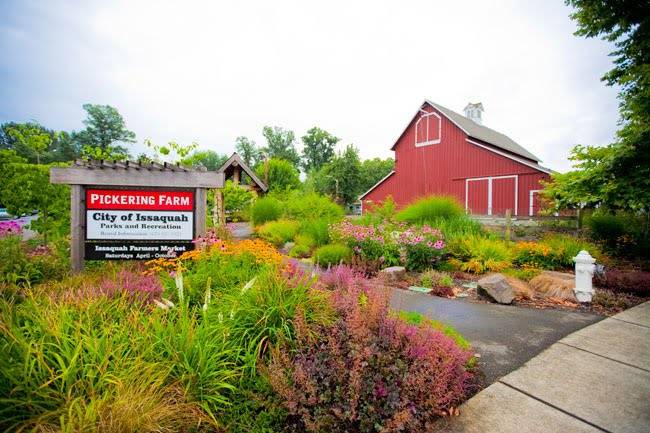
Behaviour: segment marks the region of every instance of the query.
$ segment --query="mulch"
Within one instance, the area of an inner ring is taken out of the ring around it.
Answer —
[[[650,300],[650,298],[621,293],[616,293],[596,288],[596,301],[589,304],[583,304],[573,301],[552,297],[534,296],[530,298],[515,298],[511,305],[524,308],[562,310],[589,313],[607,316],[611,316],[634,306]],[[454,281],[453,296],[445,295],[441,297],[467,302],[480,303],[496,303],[488,296],[483,294],[476,287],[468,287],[477,281],[482,276],[461,272],[454,272],[453,277]],[[419,275],[415,273],[409,273],[405,280],[396,284],[398,288],[408,290],[409,286],[418,285]],[[448,293],[447,289],[434,287],[431,296],[437,296],[441,293]]]

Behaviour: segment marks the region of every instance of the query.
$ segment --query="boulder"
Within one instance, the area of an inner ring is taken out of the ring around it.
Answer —
[[[379,272],[387,277],[388,282],[398,282],[404,279],[406,275],[406,271],[405,267],[399,266],[394,266],[383,269]]]
[[[513,301],[515,294],[513,287],[510,284],[505,276],[501,274],[496,273],[485,276],[478,280],[478,287],[485,292],[498,303],[503,304],[509,304]]]
[[[546,297],[550,297],[573,301],[577,301],[574,291],[575,285],[575,276],[571,274],[552,271],[543,271],[541,274],[530,280],[529,285],[540,295]]]
[[[521,299],[531,299],[534,291],[527,282],[519,279],[513,276],[505,275],[505,277],[508,282],[513,289],[516,298]]]

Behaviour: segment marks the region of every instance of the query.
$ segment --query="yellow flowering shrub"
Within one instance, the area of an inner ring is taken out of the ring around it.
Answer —
[[[282,263],[283,257],[272,244],[259,239],[248,239],[239,241],[230,241],[218,240],[202,246],[194,250],[188,251],[177,257],[163,258],[159,258],[145,262],[146,270],[142,273],[149,275],[174,272],[187,270],[188,263],[206,258],[214,254],[227,255],[237,255],[248,253],[254,256],[257,264],[267,264],[278,265]]]

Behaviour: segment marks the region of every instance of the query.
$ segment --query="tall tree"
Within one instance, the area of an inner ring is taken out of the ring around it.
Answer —
[[[361,164],[360,170],[359,195],[367,191],[394,169],[394,160],[390,158],[385,159],[375,158],[373,159],[364,160]]]
[[[358,150],[352,145],[348,145],[343,152],[335,156],[331,162],[323,166],[318,172],[314,173],[314,184],[317,191],[326,194],[333,196],[339,203],[344,204],[354,203],[358,198],[361,183],[361,165]]]
[[[295,189],[299,187],[301,183],[299,177],[299,173],[298,169],[285,159],[276,158],[272,158],[261,162],[255,167],[256,175],[266,183],[271,191],[285,191]]]
[[[575,8],[571,16],[578,24],[576,35],[589,38],[598,37],[614,43],[616,48],[611,54],[614,59],[614,68],[603,77],[605,84],[621,86],[619,94],[621,121],[616,141],[605,147],[575,146],[570,157],[575,163],[575,170],[565,174],[554,174],[553,180],[545,189],[545,195],[553,201],[558,208],[580,206],[585,204],[599,205],[605,208],[648,212],[650,208],[650,3],[646,0],[566,0],[566,4]]]
[[[84,151],[92,157],[101,156],[106,158],[117,157],[128,157],[128,150],[120,143],[135,143],[135,133],[127,129],[123,118],[114,107],[107,105],[84,104],[83,107],[87,113],[87,117],[83,122],[86,127],[85,129],[75,134],[75,138],[83,145]]]
[[[316,126],[307,131],[306,135],[302,137],[303,144],[302,165],[305,172],[312,170],[319,170],[325,164],[331,161],[335,154],[335,146],[341,140]]]
[[[215,171],[223,165],[228,158],[229,157],[211,150],[196,150],[190,155],[180,160],[181,164],[196,168],[203,167],[210,171]]]
[[[52,135],[40,125],[34,122],[19,124],[7,127],[7,133],[14,141],[16,148],[22,149],[24,153],[35,156],[36,163],[40,164],[42,158],[52,143]]]
[[[295,136],[293,131],[287,130],[277,126],[272,128],[266,125],[263,129],[263,134],[267,142],[267,146],[261,150],[270,158],[283,159],[290,162],[294,167],[298,168],[300,161],[300,157],[295,146]]]
[[[244,161],[249,167],[253,167],[257,165],[262,159],[261,151],[256,146],[255,141],[251,140],[244,136],[240,136],[236,138],[236,144],[235,148],[238,153]]]

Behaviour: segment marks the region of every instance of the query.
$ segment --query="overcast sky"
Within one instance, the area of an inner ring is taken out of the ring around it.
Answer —
[[[139,140],[137,154],[145,137],[161,144],[173,139],[182,143],[198,142],[200,147],[230,154],[237,136],[246,135],[263,145],[262,126],[275,125],[293,130],[299,138],[311,126],[319,126],[342,138],[341,147],[351,142],[359,148],[363,158],[392,156],[391,147],[425,97],[460,113],[468,101],[484,103],[484,124],[509,136],[542,159],[546,166],[561,171],[569,169],[568,152],[575,143],[605,145],[613,139],[618,120],[616,89],[605,87],[599,78],[611,67],[610,46],[600,40],[587,40],[573,36],[575,27],[562,0],[516,1],[512,0],[468,1],[248,1],[56,1],[0,0],[0,121],[37,120],[49,128],[60,130],[82,129],[83,103],[110,104],[118,109]]]

